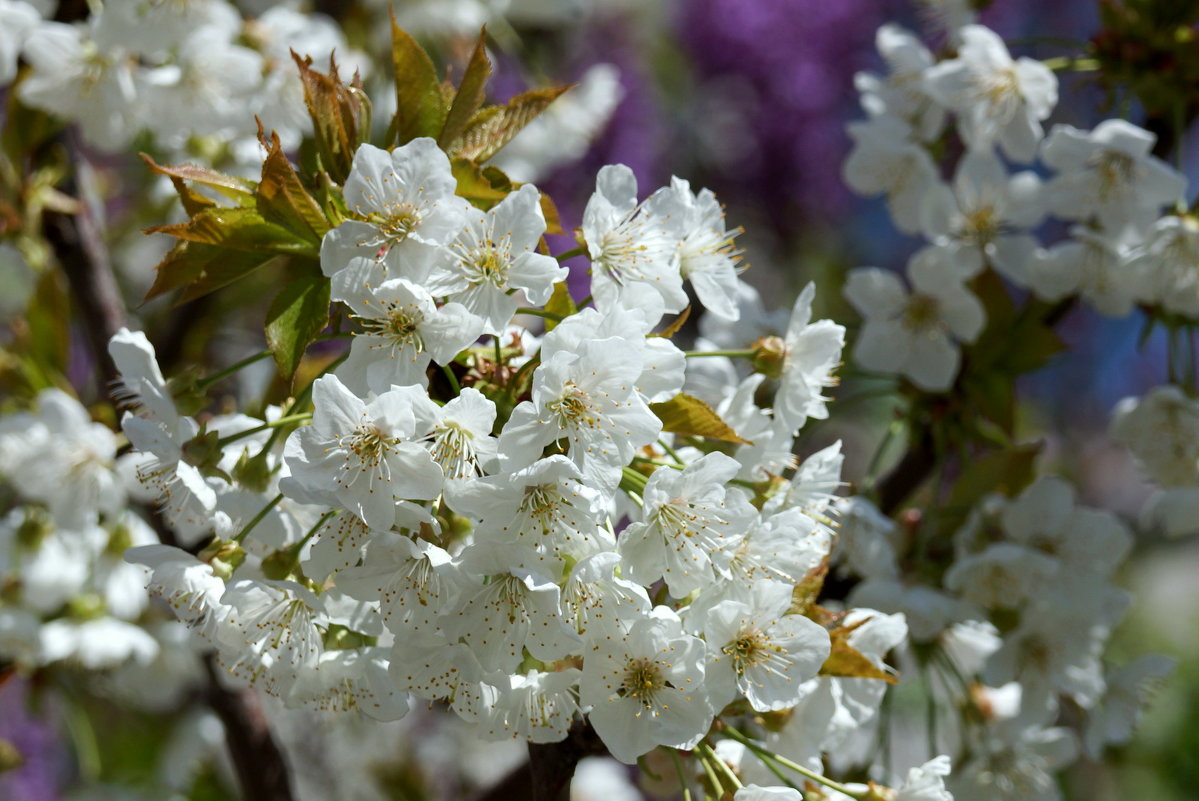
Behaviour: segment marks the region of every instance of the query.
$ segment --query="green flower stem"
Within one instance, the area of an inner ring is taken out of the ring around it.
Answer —
[[[232,538],[234,542],[241,543],[244,539],[269,512],[282,501],[284,495],[280,492],[269,502],[243,527],[239,533]]]
[[[231,375],[250,365],[269,357],[271,354],[269,350],[265,350],[254,354],[219,371],[198,381],[197,382],[197,387],[202,390],[207,388],[218,381]]]
[[[679,465],[683,465],[685,464],[674,448],[663,439],[658,439],[658,445]]]
[[[556,256],[556,260],[560,262],[577,256],[584,255],[586,251],[581,247],[575,247]]]
[[[272,353],[269,349],[261,351],[243,359],[204,378],[197,381],[197,387],[202,390],[254,363],[270,357]],[[337,332],[318,337],[313,341],[318,342],[349,338],[353,335],[349,332]]]
[[[220,438],[217,442],[218,447],[223,447],[233,442],[261,432],[311,420],[313,413],[302,413],[298,414],[286,415],[275,420],[256,427]]]
[[[712,747],[706,743],[701,743],[698,747],[707,757],[710,762],[722,773],[734,789],[740,789],[744,786],[740,780],[726,762],[720,757],[716,753]]]
[[[1100,68],[1100,63],[1096,58],[1064,56],[1061,56],[1042,60],[1043,65],[1053,71],[1070,70],[1081,72],[1098,71]]]
[[[688,358],[715,357],[744,358],[753,358],[754,352],[749,349],[741,349],[739,350],[723,350],[701,351],[686,351],[684,355]]]
[[[775,762],[763,753],[750,749],[750,752],[772,773],[784,784],[789,787],[803,793],[803,790],[786,776]]]
[[[692,801],[692,797],[689,783],[684,772],[683,766],[677,749],[670,749],[670,751],[679,780],[682,792],[683,801]]]
[[[454,393],[455,397],[461,394],[461,388],[458,380],[449,365],[442,365],[442,369]]]
[[[727,726],[722,729],[723,734],[743,744],[753,752],[767,756],[782,766],[794,771],[811,780],[851,797],[861,799],[865,794],[826,777],[806,767],[767,750],[731,726]]]
[[[515,314],[520,315],[526,315],[540,317],[555,322],[559,322],[564,318],[557,314],[540,309],[529,307],[521,307],[516,310]]]
[[[622,474],[619,486],[623,490],[627,492],[633,492],[639,495],[643,495],[648,480],[646,476],[634,469],[626,466],[622,470]]]
[[[338,514],[338,510],[330,510],[321,516],[317,522],[296,545],[297,552],[320,531],[328,520]]]
[[[702,752],[697,749],[694,753],[698,755],[698,759],[704,770],[717,798],[723,795],[724,787],[714,769]]]

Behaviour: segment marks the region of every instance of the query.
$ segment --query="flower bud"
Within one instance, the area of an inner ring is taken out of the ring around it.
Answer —
[[[768,336],[760,339],[752,345],[752,366],[755,371],[777,380],[782,374],[786,356],[786,345],[784,340],[777,336]]]
[[[217,539],[200,552],[197,558],[211,566],[215,576],[224,580],[228,580],[236,569],[245,561],[246,555],[238,542]]]

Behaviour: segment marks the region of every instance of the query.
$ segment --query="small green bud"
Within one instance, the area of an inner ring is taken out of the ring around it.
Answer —
[[[228,580],[236,569],[245,561],[246,555],[239,543],[217,539],[200,552],[197,558],[201,561],[208,563],[212,567],[214,575],[223,580]]]
[[[261,566],[262,573],[269,579],[276,580],[287,580],[299,565],[298,550],[294,547],[288,547],[273,552],[263,559]]]
[[[752,366],[755,371],[776,380],[781,377],[786,357],[787,350],[785,342],[781,337],[769,336],[756,341],[751,348],[752,354]]]
[[[126,551],[133,546],[132,533],[130,529],[122,523],[118,523],[110,528],[109,540],[105,548],[105,554],[115,558],[121,558]]]
[[[88,593],[76,596],[68,601],[66,605],[66,613],[68,617],[80,621],[94,620],[103,617],[106,613],[105,603],[102,597],[95,593]]]
[[[351,630],[340,624],[330,624],[324,638],[324,645],[327,650],[343,650],[374,646],[377,642],[377,638],[372,636],[362,634]]]
[[[248,451],[244,451],[232,471],[233,478],[244,487],[254,492],[265,493],[274,470],[269,463],[268,454],[264,450],[253,457],[249,455]]]
[[[44,511],[35,507],[26,507],[25,516],[17,528],[16,535],[16,540],[19,546],[25,550],[34,551],[38,550],[42,542],[53,530],[53,525]]]

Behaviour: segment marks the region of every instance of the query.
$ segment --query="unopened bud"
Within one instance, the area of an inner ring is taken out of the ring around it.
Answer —
[[[245,561],[246,555],[239,543],[225,540],[217,539],[198,554],[198,559],[209,564],[212,568],[214,575],[223,580],[228,580],[236,569]]]
[[[773,379],[779,379],[782,374],[787,352],[785,341],[779,336],[768,336],[758,340],[752,347],[752,366],[755,371]]]
[[[33,551],[38,549],[45,538],[53,529],[52,523],[42,511],[33,507],[27,507],[23,518],[16,530],[16,541],[22,548]]]
[[[898,794],[898,790],[870,781],[868,784],[866,794],[860,797],[862,801],[894,801]]]
[[[269,461],[265,450],[252,457],[249,456],[248,451],[244,451],[232,471],[233,478],[245,488],[258,493],[265,493],[270,481],[271,476],[274,471]]]
[[[262,573],[267,578],[273,580],[284,580],[289,578],[299,563],[298,552],[293,546],[275,551],[263,559],[261,566]]]

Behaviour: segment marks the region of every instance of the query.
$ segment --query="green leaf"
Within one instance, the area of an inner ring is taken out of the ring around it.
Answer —
[[[719,417],[720,416],[703,401],[696,397],[681,393],[667,402],[650,404],[650,409],[662,421],[663,431],[688,436],[698,436],[728,442],[743,444],[753,444],[736,434],[735,430]]]
[[[235,251],[212,245],[183,241],[179,241],[156,267],[157,274],[154,283],[145,297],[147,301],[179,289],[185,290],[177,300],[176,305],[198,298],[241,278],[275,258],[272,254]]]
[[[328,324],[330,300],[330,283],[327,277],[316,275],[302,277],[290,281],[273,301],[267,314],[265,330],[267,342],[281,374],[290,380],[294,374],[308,346]]]
[[[264,219],[257,209],[251,208],[213,206],[203,209],[185,223],[157,226],[146,229],[145,233],[164,233],[186,241],[203,244],[220,245],[228,249],[277,254],[292,254],[316,257],[319,252],[319,243],[304,239],[289,230]]]
[[[471,118],[483,103],[486,82],[491,72],[491,65],[486,53],[486,29],[484,26],[448,112],[438,140],[439,145],[444,149],[462,134]]]
[[[447,109],[435,67],[428,54],[414,38],[398,26],[393,15],[391,21],[393,64],[396,84],[397,108],[394,126],[398,145],[422,136],[437,137],[444,127],[447,117]]]
[[[305,101],[313,126],[316,149],[323,169],[339,184],[344,182],[351,169],[353,156],[359,145],[368,140],[371,130],[371,105],[356,73],[350,85],[346,85],[337,78],[336,64],[330,56],[330,74],[322,74],[310,68],[311,60],[302,58],[292,50],[292,56],[298,67],[305,94]]]
[[[456,194],[469,200],[474,205],[485,210],[509,194],[512,183],[505,178],[498,187],[492,183],[493,174],[487,174],[476,162],[462,158],[454,158],[451,163],[452,172],[457,182]]]
[[[1042,448],[1042,443],[1036,442],[993,452],[970,460],[956,481],[945,503],[938,511],[936,518],[938,528],[945,532],[956,531],[965,520],[970,511],[988,494],[998,492],[1008,497],[1014,497],[1030,484],[1035,476],[1035,462]]]
[[[264,220],[279,226],[303,238],[319,248],[322,237],[330,227],[324,213],[316,200],[303,186],[296,172],[283,152],[278,135],[272,132],[270,148],[263,164],[262,177],[255,192],[256,208]]]
[[[1012,376],[1036,370],[1043,366],[1051,356],[1065,349],[1064,344],[1044,319],[1051,306],[1038,301],[1030,301],[1019,309],[1015,306],[998,276],[991,271],[986,271],[975,280],[973,288],[983,302],[987,317],[987,327],[977,341],[966,352],[967,368],[977,373],[997,371]]]
[[[573,86],[533,90],[515,96],[506,105],[486,107],[473,116],[463,132],[448,148],[451,155],[482,162],[492,157],[558,97]]]
[[[554,283],[552,294],[545,306],[545,311],[557,316],[558,318],[563,319],[575,313],[577,308],[571,296],[566,281]],[[555,320],[547,319],[545,323],[547,331],[553,329],[558,324]]]

